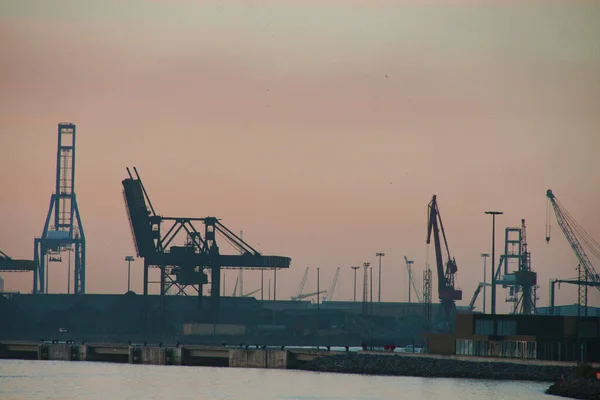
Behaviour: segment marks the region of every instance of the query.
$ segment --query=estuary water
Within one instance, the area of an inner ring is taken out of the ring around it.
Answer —
[[[157,399],[164,400],[192,399],[289,400],[340,400],[344,399],[359,400],[401,399],[406,400],[434,399],[481,400],[485,399],[510,400],[557,399],[543,393],[550,383],[497,381],[433,378],[393,377],[381,377],[284,370],[276,370],[140,365],[81,362],[0,360],[0,400],[54,399],[69,400],[83,399],[112,400]]]

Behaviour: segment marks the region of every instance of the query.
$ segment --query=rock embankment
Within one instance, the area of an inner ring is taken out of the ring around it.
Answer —
[[[585,378],[567,378],[563,380],[562,379],[553,384],[546,392],[548,394],[576,399],[600,400],[600,380]]]
[[[374,375],[460,378],[506,380],[553,381],[572,376],[574,367],[547,366],[501,362],[480,362],[433,358],[360,354],[351,353],[342,355],[324,356],[302,364],[298,365],[297,369],[312,371]]]

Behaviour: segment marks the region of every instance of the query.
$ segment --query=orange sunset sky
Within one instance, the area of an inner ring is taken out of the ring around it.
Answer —
[[[375,252],[384,252],[382,300],[407,300],[405,254],[413,261],[419,287],[426,257],[426,208],[436,193],[452,254],[459,265],[458,280],[466,305],[483,275],[481,253],[491,251],[491,218],[483,213],[492,208],[505,212],[497,220],[497,260],[506,226],[518,226],[525,217],[533,267],[538,273],[540,305],[548,305],[548,279],[576,277],[577,260],[552,216],[552,241],[545,244],[546,189],[551,188],[559,200],[596,240],[600,240],[600,23],[600,3],[589,1],[331,1],[300,1],[0,0],[0,249],[15,258],[33,258],[33,238],[41,234],[55,180],[57,122],[68,121],[77,124],[76,192],[87,238],[87,293],[124,293],[127,284],[125,256],[135,253],[121,193],[126,166],[137,166],[159,214],[177,216],[216,216],[263,253],[291,256],[293,268],[278,274],[278,300],[295,294],[306,266],[313,267],[305,291],[316,290],[316,267],[321,267],[321,287],[328,288],[337,265],[342,268],[334,299],[351,300],[353,280],[351,266],[367,261],[376,266]],[[30,291],[31,274],[4,273],[5,290]],[[66,292],[66,265],[51,264],[50,292]],[[576,288],[563,285],[557,293],[558,304],[576,303]],[[245,273],[245,291],[260,288],[259,271]],[[142,290],[142,261],[133,263],[133,290]],[[226,293],[231,294],[237,272],[226,271]],[[600,307],[600,290],[590,289],[589,304]],[[502,288],[498,290],[499,311],[508,311]]]

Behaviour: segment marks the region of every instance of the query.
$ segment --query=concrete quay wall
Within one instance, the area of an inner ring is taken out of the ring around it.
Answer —
[[[288,351],[284,350],[271,350],[269,349],[261,350],[229,349],[229,366],[239,368],[259,368],[282,369],[286,369],[288,366]]]

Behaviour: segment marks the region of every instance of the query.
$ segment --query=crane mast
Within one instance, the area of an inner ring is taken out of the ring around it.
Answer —
[[[430,240],[433,232],[435,250],[438,282],[438,295],[447,317],[455,306],[455,300],[462,300],[462,291],[455,288],[455,275],[458,269],[454,258],[451,257],[448,246],[444,228],[438,208],[436,195],[434,195],[428,206],[428,227],[427,244],[430,244]],[[443,253],[442,253],[440,235],[439,234],[441,229],[448,260],[444,271]]]
[[[578,235],[590,247],[593,254],[600,257],[600,245],[575,221],[558,201],[553,194],[552,190],[548,189],[546,194],[553,209],[556,217],[557,222],[579,261],[581,269],[585,272],[589,281],[596,284],[600,284],[600,278],[589,259],[580,242]],[[550,240],[550,212],[548,209],[547,222],[546,240],[548,244]],[[600,286],[596,287],[600,290]]]

